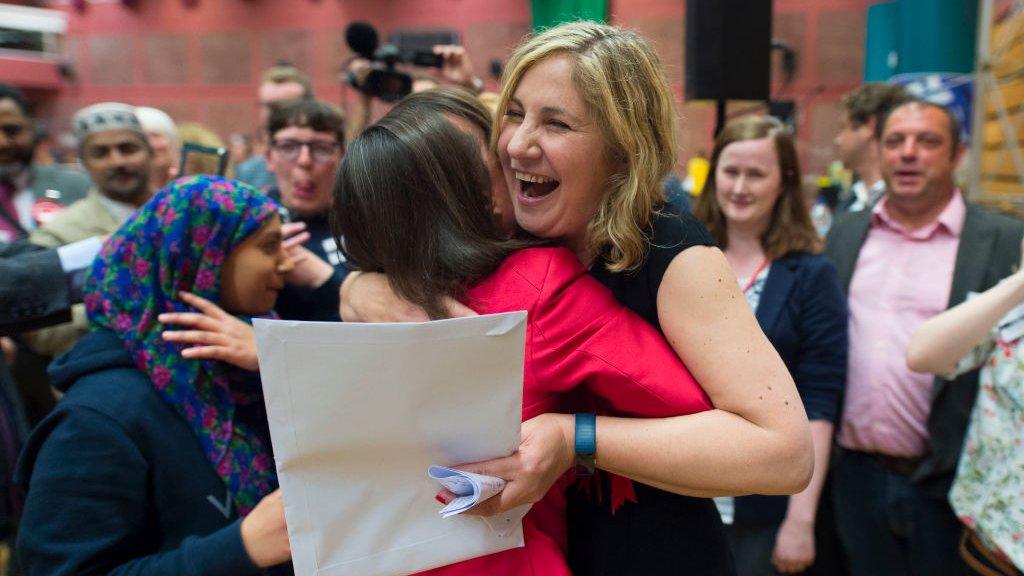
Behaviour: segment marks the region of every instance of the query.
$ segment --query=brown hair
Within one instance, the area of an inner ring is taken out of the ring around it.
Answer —
[[[544,31],[520,45],[506,64],[496,116],[499,120],[505,116],[510,100],[523,77],[533,66],[549,57],[567,55],[572,63],[572,80],[600,129],[605,141],[609,162],[622,163],[624,168],[612,176],[597,211],[587,228],[587,244],[599,252],[608,252],[607,269],[616,272],[637,268],[646,256],[649,240],[645,233],[652,223],[655,211],[664,201],[661,182],[677,160],[677,119],[672,91],[659,58],[649,43],[636,33],[607,25],[583,21],[564,24]],[[497,149],[497,134],[491,138],[491,149]]]
[[[411,114],[413,110],[419,111],[424,114],[437,113],[448,114],[466,120],[483,132],[485,142],[490,142],[493,126],[493,118],[491,113],[478,98],[466,90],[452,87],[439,87],[408,95],[402,100],[400,106],[409,109]]]
[[[885,116],[895,107],[911,99],[912,95],[905,90],[902,86],[877,82],[875,83],[868,83],[843,96],[841,102],[848,116],[851,126],[855,128],[866,124],[874,118],[876,128],[882,124]]]
[[[876,127],[876,136],[881,142],[889,118],[895,110],[905,107],[924,108],[932,108],[941,112],[947,118],[947,129],[951,144],[950,153],[950,157],[954,159],[961,145],[961,124],[957,117],[949,108],[933,102],[916,97],[912,97],[887,110]]]
[[[344,120],[341,111],[332,104],[311,98],[298,99],[274,102],[270,103],[270,114],[267,121],[267,135],[271,141],[276,133],[286,128],[293,127],[308,128],[316,132],[329,133],[334,135],[338,143],[344,148],[345,144],[344,131]]]
[[[334,189],[333,218],[334,233],[349,263],[362,270],[385,273],[397,295],[423,308],[431,318],[445,318],[444,296],[461,297],[467,286],[493,272],[505,257],[526,243],[506,239],[491,219],[488,173],[480,155],[479,142],[454,126],[441,112],[425,113],[420,107],[402,102],[353,141],[340,166]]]
[[[781,192],[773,208],[769,224],[761,239],[761,244],[766,256],[773,260],[795,251],[818,253],[822,251],[822,241],[813,225],[801,186],[801,174],[793,136],[780,121],[768,116],[747,116],[728,123],[716,139],[711,158],[709,178],[704,190],[695,203],[694,214],[709,230],[724,250],[728,245],[728,239],[726,222],[717,198],[716,174],[721,153],[729,145],[736,142],[769,138],[773,141],[779,164]]]

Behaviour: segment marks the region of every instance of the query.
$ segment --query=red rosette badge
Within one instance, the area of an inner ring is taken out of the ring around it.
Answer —
[[[39,226],[45,225],[54,219],[64,208],[64,206],[53,200],[46,198],[42,198],[35,201],[32,207],[32,217]]]

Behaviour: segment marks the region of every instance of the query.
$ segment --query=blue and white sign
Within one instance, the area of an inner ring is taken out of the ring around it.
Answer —
[[[972,103],[974,87],[973,77],[969,75],[944,73],[909,73],[893,76],[888,82],[902,85],[911,93],[923,99],[950,109],[961,125],[961,138],[964,143],[969,142],[971,131]]]

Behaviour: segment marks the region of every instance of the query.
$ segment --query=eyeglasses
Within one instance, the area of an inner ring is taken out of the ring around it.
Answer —
[[[320,141],[316,140],[304,141],[288,139],[274,141],[272,146],[275,152],[285,161],[294,161],[298,159],[304,147],[308,147],[311,156],[314,161],[323,163],[335,161],[337,153],[341,149],[340,144],[336,142]]]

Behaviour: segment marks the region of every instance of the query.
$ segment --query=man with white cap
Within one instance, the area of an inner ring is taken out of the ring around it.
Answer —
[[[152,149],[133,106],[119,103],[99,103],[77,111],[71,123],[77,140],[80,159],[91,177],[94,185],[85,198],[73,204],[50,222],[33,233],[30,238],[33,243],[49,247],[60,246],[89,236],[109,234],[117,230],[124,221],[151,197],[150,178],[153,156]]]
[[[151,197],[150,177],[153,157],[153,151],[133,106],[119,103],[101,103],[84,108],[76,113],[72,121],[73,130],[79,142],[78,148],[81,161],[92,178],[94,185],[85,198],[72,204],[47,224],[33,232],[29,238],[33,244],[54,248],[94,236],[108,235],[119,229],[123,222]],[[56,355],[70,348],[87,329],[83,307],[79,305],[72,308],[73,322],[24,335],[24,340],[34,352],[48,356]]]
[[[179,159],[181,147],[177,126],[171,117],[164,111],[153,107],[139,106],[135,108],[135,114],[142,126],[152,150],[152,155],[150,179],[150,187],[155,191],[164,187],[179,174]]]

